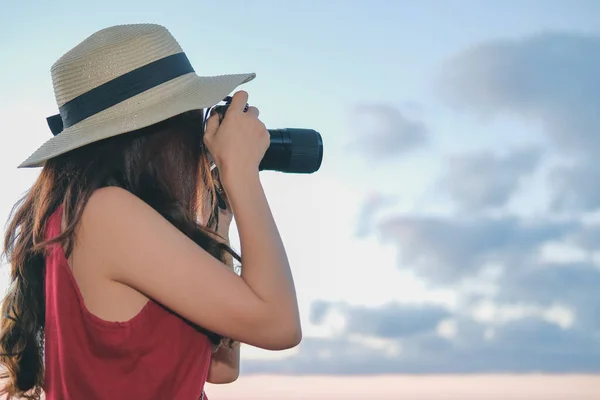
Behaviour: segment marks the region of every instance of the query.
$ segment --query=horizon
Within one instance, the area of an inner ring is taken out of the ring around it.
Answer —
[[[402,376],[395,375],[368,377],[362,376],[352,380],[329,376],[293,377],[275,377],[262,375],[246,377],[237,385],[208,385],[207,392],[210,399],[233,400],[243,398],[249,400],[274,400],[278,399],[301,400],[308,398],[316,400],[362,400],[366,398],[381,400],[396,400],[406,398],[412,400],[529,400],[533,399],[548,400],[597,400],[600,396],[600,377],[596,375],[572,375],[536,374],[473,374],[473,376],[457,375],[424,375]],[[265,382],[270,382],[271,386],[265,390]],[[303,388],[295,392],[294,388]]]

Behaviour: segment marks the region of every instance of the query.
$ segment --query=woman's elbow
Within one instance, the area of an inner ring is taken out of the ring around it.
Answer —
[[[268,350],[285,350],[293,348],[297,346],[301,343],[302,337],[302,331],[301,326],[299,322],[295,322],[294,324],[290,324],[283,327],[280,326],[277,332],[276,338],[269,346]]]
[[[303,334],[302,333],[302,329],[300,323],[298,323],[296,327],[292,331],[290,335],[290,339],[289,346],[288,348],[292,348],[297,346],[301,343]]]

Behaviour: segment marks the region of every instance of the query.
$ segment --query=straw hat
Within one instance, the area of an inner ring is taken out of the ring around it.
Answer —
[[[198,76],[178,43],[165,27],[153,24],[135,24],[110,27],[93,34],[64,55],[52,67],[51,72],[56,100],[60,113],[47,119],[54,136],[48,140],[18,167],[40,167],[49,159],[94,142],[151,125],[190,110],[209,108],[220,102],[240,85],[253,80],[256,75],[252,73],[211,76]]]

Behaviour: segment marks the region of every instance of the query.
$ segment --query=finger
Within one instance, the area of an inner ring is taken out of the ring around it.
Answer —
[[[233,110],[243,112],[248,102],[248,94],[246,91],[240,90],[233,95],[231,103],[229,107],[229,110]]]
[[[214,116],[217,115],[218,115],[218,113],[216,109],[216,107],[212,107],[214,108],[211,108],[209,114],[209,118]]]
[[[206,123],[205,131],[204,135],[207,136],[214,135],[216,132],[220,124],[219,123],[219,114],[217,113],[212,113],[210,117],[208,119]]]
[[[223,122],[222,121],[224,117],[224,113],[225,113],[223,110],[219,111],[217,110],[222,106],[216,106],[210,109],[209,118],[214,117],[216,117],[218,120],[219,124]]]
[[[258,108],[253,106],[250,106],[247,111],[248,114],[251,114],[257,117],[259,117],[259,115],[260,113]]]

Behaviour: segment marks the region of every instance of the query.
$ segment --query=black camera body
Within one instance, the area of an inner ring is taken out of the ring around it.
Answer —
[[[305,174],[309,174],[318,171],[321,165],[323,156],[323,145],[322,138],[319,132],[311,129],[289,128],[282,129],[268,129],[270,136],[270,145],[265,154],[259,166],[259,170],[264,170],[277,171],[286,173]],[[225,104],[216,106],[212,109],[220,115],[221,122],[231,102],[231,96],[224,99]]]

